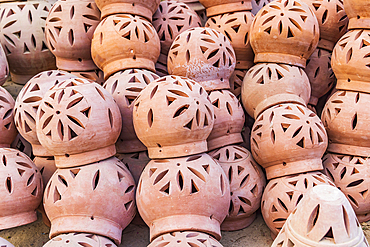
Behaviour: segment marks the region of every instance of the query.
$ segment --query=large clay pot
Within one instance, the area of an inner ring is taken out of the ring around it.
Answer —
[[[227,178],[220,165],[212,158],[206,154],[200,154],[186,157],[178,158],[154,160],[150,161],[144,170],[140,178],[136,196],[137,204],[140,215],[150,228],[150,239],[151,241],[163,234],[176,231],[200,231],[211,235],[219,240],[221,238],[220,225],[226,216],[228,212],[230,196],[230,189]]]
[[[264,7],[266,5],[273,1],[274,0],[253,0],[251,1],[252,7],[252,11],[251,9],[252,14],[256,15],[260,9]]]
[[[205,7],[207,12],[207,16],[210,17],[217,15],[234,12],[244,11],[248,11],[252,9],[251,0],[239,1],[241,0],[200,0],[199,2]]]
[[[128,69],[128,70],[116,72],[116,73],[108,78],[103,86],[113,97],[120,110],[122,121],[122,129],[119,137],[116,143],[116,149],[118,153],[131,153],[145,151],[146,148],[137,137],[134,129],[133,120],[133,115],[134,101],[142,90],[150,83],[154,80],[159,78],[159,76],[152,72],[147,70],[133,69]]]
[[[13,247],[15,246],[3,238],[0,238],[0,245],[3,247]]]
[[[236,69],[235,69],[229,81],[230,85],[230,91],[238,98],[240,98],[241,92],[241,88],[243,81],[244,77],[248,70]]]
[[[0,41],[5,51],[9,64],[12,81],[21,84],[25,84],[31,77],[40,72],[46,70],[55,69],[55,58],[46,46],[44,30],[45,26],[45,20],[48,15],[51,4],[45,1],[28,1],[24,2],[18,2],[2,3],[0,13]]]
[[[72,246],[76,246],[97,247],[117,247],[112,241],[107,238],[97,235],[85,233],[70,233],[68,234],[61,234],[53,238],[45,244],[44,243],[43,247],[51,247]]]
[[[95,29],[99,23],[100,19],[100,12],[93,0],[58,0],[53,6],[46,20],[45,33],[47,44],[52,53],[56,56],[57,67],[60,69],[70,71],[78,71],[93,70],[97,68],[91,57],[91,41]]]
[[[352,30],[357,29],[368,29],[370,26],[370,18],[368,8],[368,2],[365,0],[347,0],[349,1],[344,1],[344,8],[349,19],[348,29]]]
[[[184,76],[194,80],[199,83],[208,91],[219,89],[229,89],[229,79],[235,67],[236,60],[234,51],[227,37],[216,30],[209,28],[198,27],[190,29],[177,36],[170,49],[167,64],[169,74]]]
[[[263,62],[284,63],[298,66],[304,68],[307,60],[315,50],[319,40],[319,26],[315,15],[308,5],[301,1],[297,0],[277,0],[271,2],[260,10],[255,17],[250,32],[250,39],[251,45],[255,53],[255,63]]]
[[[150,158],[167,158],[185,156],[205,152],[208,150],[206,140],[211,132],[214,124],[214,110],[207,93],[199,84],[190,79],[178,76],[166,76],[153,81],[144,89],[143,89],[134,103],[133,118],[134,127],[137,136],[148,149]]]
[[[2,46],[0,44],[0,86],[3,85],[6,81],[8,77],[9,71],[9,67],[6,55]]]
[[[13,111],[15,103],[14,100],[10,94],[7,90],[0,86],[0,148],[10,147],[11,144],[16,137],[17,135],[17,130],[14,121],[14,113]]]
[[[159,247],[169,245],[167,246],[186,247],[190,246],[193,247],[204,247],[208,246],[217,247],[223,247],[217,240],[210,236],[204,233],[192,231],[177,231],[162,235],[157,238],[151,243],[147,247]]]

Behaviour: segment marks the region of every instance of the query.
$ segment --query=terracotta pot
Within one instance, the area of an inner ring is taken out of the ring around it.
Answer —
[[[70,71],[68,72],[80,78],[82,78],[86,79],[91,80],[101,85],[103,85],[105,81],[104,78],[104,72],[99,69],[94,69],[96,70],[84,71]]]
[[[364,247],[369,246],[362,230],[361,226],[358,222],[355,214],[348,201],[341,191],[329,185],[321,184],[309,190],[297,207],[287,220],[283,228],[271,247],[284,246],[315,246],[319,247],[324,246],[329,246]]]
[[[266,184],[266,180],[263,171],[256,163],[248,150],[240,146],[232,145],[231,146],[227,146],[209,153],[221,166],[228,178],[230,186],[230,197],[231,197],[228,215],[221,225],[221,230],[226,231],[233,231],[242,229],[249,226],[255,219],[257,210],[260,206],[262,194]]]
[[[320,172],[310,172],[308,173],[303,173],[279,178],[269,181],[263,193],[261,207],[261,211],[266,224],[270,229],[272,235],[276,236],[283,226],[289,215],[293,212],[297,205],[302,199],[306,193],[308,191],[313,187],[319,184],[327,184],[335,186],[333,182],[330,179]]]
[[[13,111],[15,103],[14,100],[11,95],[7,90],[0,86],[0,148],[4,148],[9,147],[17,135],[17,130],[14,123],[14,113]]]
[[[119,108],[121,114],[122,124],[122,129],[119,137],[116,143],[116,149],[118,153],[131,153],[145,151],[146,148],[137,137],[134,129],[133,120],[133,115],[134,101],[141,91],[150,83],[154,80],[159,78],[159,76],[152,72],[147,70],[133,69],[128,69],[128,70],[116,72],[116,73],[108,78],[103,86],[113,97]]]
[[[152,25],[149,21],[141,17],[127,14],[118,14],[116,15],[108,16],[100,23],[95,31],[92,41],[91,51],[92,57],[97,66],[104,71],[105,80],[114,73],[123,70],[132,68],[139,69],[147,69],[155,72],[155,65],[160,53],[160,41],[154,27]]]
[[[26,2],[18,2],[2,3],[0,13],[0,41],[5,51],[9,65],[12,81],[21,84],[25,84],[31,77],[40,72],[46,70],[55,69],[55,58],[46,45],[44,34],[45,20],[48,15],[51,4],[44,1],[28,1]]]
[[[200,0],[199,2],[205,7],[207,12],[207,16],[210,17],[222,14],[234,12],[244,11],[248,11],[252,9],[251,0],[242,1],[238,0]]]
[[[178,76],[166,76],[151,82],[139,95],[134,103],[133,118],[134,127],[138,138],[148,149],[149,157],[153,159],[158,158],[167,158],[184,156],[206,152],[207,150],[207,144],[206,140],[211,132],[214,124],[214,110],[207,93],[199,84],[190,79]]]
[[[229,89],[229,79],[235,67],[235,54],[231,45],[227,37],[214,29],[200,27],[198,28],[193,28],[183,32],[177,36],[170,49],[167,64],[169,74],[184,76],[194,80],[199,83],[208,91],[219,89]]]
[[[50,247],[73,246],[77,246],[100,247],[118,247],[112,241],[107,238],[97,235],[85,233],[69,233],[67,234],[61,234],[53,238],[45,244],[44,243],[43,247]]]
[[[141,216],[146,223],[150,228],[150,239],[151,241],[163,234],[175,231],[197,231],[206,233],[211,235],[218,240],[221,238],[220,225],[228,213],[230,197],[230,189],[227,178],[220,165],[212,158],[206,154],[200,154],[186,157],[178,158],[155,160],[150,161],[144,170],[140,178],[136,197],[138,209]]]
[[[214,150],[214,149],[233,144],[242,143],[243,141],[241,134],[241,132],[244,126],[244,122],[245,118],[243,109],[238,99],[228,90],[217,90],[209,93],[209,97],[212,103],[214,111],[214,123],[213,128],[207,140],[208,150]]]
[[[307,73],[311,87],[311,96],[309,102],[309,104],[316,106],[318,102],[319,98],[323,96],[330,91],[331,88],[335,85],[336,79],[333,71],[331,67],[331,53],[328,51],[323,49],[317,48],[311,56],[307,61],[305,72]]]
[[[274,0],[253,0],[251,1],[252,7],[252,11],[251,9],[252,14],[256,15],[260,9],[264,7],[266,5],[273,1]]]
[[[2,46],[0,44],[0,86],[4,84],[6,81],[8,77],[9,73],[9,68],[6,55]]]
[[[16,149],[26,154],[27,156],[32,158],[33,155],[32,148],[31,144],[26,140],[18,133],[16,137],[13,142],[12,142],[10,147],[14,149]]]
[[[357,29],[368,29],[370,25],[370,18],[368,10],[368,2],[363,0],[357,0],[355,1],[351,0],[349,1],[344,1],[344,8],[349,19],[348,29],[352,30]]]
[[[161,77],[166,76],[168,75],[167,64],[167,55],[164,55],[161,53],[158,59],[158,60],[155,65],[156,74],[160,76]]]
[[[169,246],[186,247],[190,246],[195,247],[204,247],[208,246],[217,247],[222,247],[222,245],[215,239],[211,236],[208,235],[204,233],[192,231],[176,231],[178,232],[173,232],[162,235],[157,238],[151,243],[147,246],[150,247],[159,247],[167,245]]]
[[[251,45],[255,53],[255,63],[265,62],[280,63],[285,63],[305,68],[306,62],[316,48],[319,38],[319,26],[315,15],[308,5],[301,1],[291,0],[276,0],[263,7],[256,15],[251,27],[250,34],[250,39]]]
[[[302,105],[306,105],[308,102],[310,97],[311,89],[308,77],[302,68],[285,64],[265,63],[260,63],[252,67],[245,75],[241,90],[241,95],[243,104],[248,114],[256,119],[263,111],[275,105],[282,103],[294,103]]]
[[[208,18],[207,19],[206,11],[205,7],[197,0],[178,0],[178,2],[182,2],[184,3],[196,12],[199,17],[201,21],[202,26],[204,26]]]
[[[50,239],[62,233],[77,232],[85,232],[100,235],[112,239],[115,243],[119,245],[121,241],[122,230],[130,223],[134,216],[136,211],[135,202],[135,182],[127,168],[116,157],[111,158],[87,165],[73,168],[63,169],[58,169],[51,178],[45,190],[44,199],[44,204],[45,210],[51,222]]]
[[[265,110],[256,120],[253,126],[251,136],[251,152],[254,158],[266,171],[267,179],[279,177],[303,172],[323,170],[321,158],[327,147],[328,141],[326,132],[322,123],[317,115],[307,108],[296,104],[287,103],[278,105]]]
[[[3,238],[0,238],[0,245],[3,247],[13,247],[15,246]]]
[[[78,78],[76,79],[69,79],[56,85],[47,92],[41,102],[36,117],[36,124],[37,136],[42,146],[51,154],[55,157],[55,161],[57,168],[64,168],[84,165],[111,157],[116,153],[115,144],[121,130],[122,124],[119,109],[113,98],[106,90],[96,83],[93,83],[85,79]]]
[[[1,183],[0,190],[1,199],[0,212],[0,230],[11,228],[31,223],[37,220],[36,210],[42,199],[42,193],[43,189],[42,178],[40,173],[34,164],[27,155],[17,150],[8,148],[0,148],[0,153],[1,157],[0,164],[0,179]]]
[[[97,68],[91,57],[91,42],[95,29],[99,23],[100,19],[100,12],[93,0],[82,0],[78,1],[74,0],[58,0],[53,6],[46,20],[46,38],[47,44],[52,53],[56,56],[57,67],[60,69],[70,71],[80,71],[93,70]]]
[[[238,98],[240,98],[241,92],[241,88],[243,81],[244,77],[248,70],[235,69],[229,81],[230,85],[230,91]]]
[[[249,33],[250,29],[254,16],[250,11],[242,11],[240,12],[235,12],[227,13],[215,16],[209,18],[205,26],[216,30],[227,36],[235,52],[236,58],[236,69],[248,69],[253,66],[254,54],[251,46],[249,40]]]
[[[51,70],[42,72],[36,75],[29,80],[18,94],[15,104],[14,114],[15,118],[15,125],[20,133],[27,141],[31,143],[33,150],[34,155],[39,156],[52,156],[45,148],[41,146],[36,133],[36,112],[40,105],[42,99],[47,91],[54,86],[54,85],[67,79],[74,78],[75,76],[63,71],[57,70]]]

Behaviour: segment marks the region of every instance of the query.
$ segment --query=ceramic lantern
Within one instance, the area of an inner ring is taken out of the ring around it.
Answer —
[[[98,247],[118,247],[112,241],[107,238],[97,235],[85,233],[69,233],[67,234],[61,234],[53,238],[45,244],[44,243],[43,247],[51,247],[72,246],[77,246]]]
[[[155,65],[160,53],[160,41],[155,29],[150,22],[142,17],[128,14],[119,14],[115,15],[109,16],[99,23],[99,24],[95,31],[92,42],[91,51],[92,57],[97,66],[104,71],[105,80],[114,73],[123,70],[132,68],[141,69],[146,69],[155,72]]]
[[[209,153],[221,166],[229,180],[230,188],[230,198],[231,196],[229,211],[228,215],[222,223],[221,228],[224,231],[231,231],[243,229],[251,224],[255,220],[257,208],[259,210],[262,195],[266,182],[262,169],[256,164],[248,150],[242,147],[233,145],[222,148]]]
[[[60,69],[68,71],[78,71],[93,70],[97,68],[91,57],[91,42],[95,29],[99,23],[100,19],[100,12],[93,0],[81,0],[77,1],[73,0],[58,0],[53,6],[46,20],[45,34],[48,47],[56,57],[57,67]]]
[[[228,90],[217,90],[209,93],[209,97],[213,106],[214,110],[214,125],[212,131],[209,136],[207,140],[208,150],[211,150],[232,144],[242,143],[243,139],[241,133],[244,126],[245,117],[243,109],[238,99]]]
[[[168,245],[169,246],[186,247],[190,246],[195,247],[223,247],[217,240],[210,236],[204,233],[192,231],[179,231],[177,232],[173,232],[162,235],[157,238],[151,243],[147,247],[160,247]]]
[[[308,77],[302,68],[285,64],[265,63],[259,63],[249,69],[244,78],[241,91],[242,100],[244,107],[249,115],[256,119],[263,111],[272,106],[282,103],[296,103],[302,105],[306,105],[309,101],[311,89]]]
[[[199,83],[208,91],[219,89],[229,89],[229,79],[234,70],[236,61],[235,54],[230,42],[227,37],[216,30],[209,28],[198,27],[190,29],[177,36],[170,49],[167,63],[169,74],[184,76],[194,80]]]
[[[17,150],[8,148],[0,148],[0,179],[1,183],[0,190],[1,199],[0,210],[0,228],[1,230],[15,227],[31,223],[37,220],[36,209],[41,202],[43,187],[41,175],[39,171],[27,155]]]
[[[13,247],[15,246],[3,238],[0,238],[0,245],[3,247]]]
[[[263,62],[284,63],[298,66],[304,68],[307,60],[315,50],[319,40],[319,26],[316,17],[310,7],[302,1],[296,0],[275,0],[264,7],[257,13],[251,27],[250,34],[250,39],[251,45],[255,53],[255,63]]]
[[[287,220],[283,228],[272,245],[272,247],[285,246],[309,246],[321,247],[328,246],[365,247],[369,246],[360,224],[359,224],[355,214],[348,201],[341,191],[332,186],[321,184],[309,190],[297,207]]]
[[[121,130],[122,124],[119,109],[113,98],[106,90],[96,83],[93,83],[85,79],[76,78],[78,79],[69,79],[55,86],[46,93],[37,111],[36,122],[37,137],[44,148],[55,157],[55,163],[58,168],[70,167],[83,165],[98,161],[112,156],[116,153],[115,144]]]
[[[13,109],[15,104],[14,100],[10,94],[7,90],[0,86],[0,148],[10,147],[11,144],[16,137],[17,135],[17,130],[15,126],[14,119],[14,114]]]
[[[352,30],[355,29],[368,29],[370,25],[370,18],[368,10],[369,3],[365,0],[347,0],[349,1],[344,1],[344,8],[349,19],[348,29]]]
[[[134,103],[133,116],[133,120],[135,131],[138,137],[148,149],[150,158],[166,158],[184,156],[205,152],[207,151],[207,144],[206,140],[212,130],[214,123],[214,110],[207,93],[199,84],[190,79],[178,76],[166,76],[153,81],[141,92]]]
[[[138,182],[141,174],[146,165],[149,163],[150,159],[146,150],[145,152],[141,152],[125,154],[120,153],[116,154],[116,157],[128,168],[132,175],[137,185]]]
[[[310,172],[308,173],[303,173],[296,175],[292,175],[270,180],[265,189],[262,198],[261,211],[266,224],[271,229],[271,234],[274,238],[281,229],[289,215],[290,215],[304,196],[311,188],[320,184],[327,184],[335,186],[333,182],[330,179],[320,172]]]
[[[274,0],[253,0],[251,1],[252,7],[252,11],[251,9],[252,14],[256,15],[260,9],[264,7],[266,5],[273,1]]]
[[[230,91],[238,98],[240,98],[241,93],[241,89],[244,78],[248,70],[235,69],[229,81],[230,85]]]
[[[251,0],[242,1],[238,0],[202,0],[198,1],[206,8],[208,18],[214,16],[223,14],[228,13],[242,11],[250,11],[252,8]]]
[[[9,67],[6,55],[2,46],[0,44],[0,86],[4,84],[6,82],[9,72]]]
[[[9,64],[12,81],[20,84],[24,84],[34,75],[42,71],[56,68],[55,67],[55,58],[46,45],[44,34],[45,20],[48,15],[51,4],[44,1],[28,1],[24,2],[18,2],[2,3],[0,13],[0,41],[5,51],[7,59]]]
[[[82,78],[90,80],[95,82],[101,85],[103,85],[105,81],[104,78],[104,72],[99,69],[94,69],[96,70],[82,71],[70,71],[68,72],[80,78]]]
[[[141,91],[150,83],[154,80],[159,78],[159,76],[152,72],[147,70],[135,69],[129,69],[127,70],[117,72],[108,78],[103,86],[114,98],[120,110],[122,121],[122,128],[120,136],[116,143],[116,149],[118,153],[131,153],[145,151],[146,148],[137,137],[133,125],[133,113],[134,101]]]
[[[218,240],[221,238],[220,225],[226,216],[228,212],[230,196],[230,188],[227,179],[220,165],[210,156],[206,154],[200,154],[179,158],[151,160],[145,168],[140,178],[136,197],[138,209],[142,218],[150,228],[150,241],[163,234],[176,231],[197,231],[206,233],[211,235]]]

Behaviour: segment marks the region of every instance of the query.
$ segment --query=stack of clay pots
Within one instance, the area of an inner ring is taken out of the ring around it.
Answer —
[[[333,70],[338,80],[336,88],[337,90],[328,100],[323,110],[322,116],[322,120],[328,133],[329,139],[328,152],[324,159],[325,172],[344,193],[354,209],[360,222],[364,222],[370,220],[370,198],[368,194],[370,180],[369,157],[369,114],[367,109],[370,98],[369,76],[370,74],[368,58],[369,51],[370,17],[367,10],[370,6],[368,1],[353,1],[349,0],[344,2],[344,8],[348,16],[349,20],[348,32],[340,39],[333,50],[332,65]]]

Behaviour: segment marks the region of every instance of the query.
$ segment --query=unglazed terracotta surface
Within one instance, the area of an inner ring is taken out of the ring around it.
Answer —
[[[13,247],[15,246],[3,238],[0,238],[0,245],[3,247]]]
[[[155,72],[155,65],[160,53],[160,41],[153,25],[147,20],[142,17],[128,14],[119,14],[115,15],[109,16],[102,21],[101,21],[96,29],[92,42],[91,51],[92,57],[97,66],[104,71],[105,80],[114,73],[123,70],[132,68],[141,69],[147,69]]]
[[[250,225],[254,220],[256,216],[255,212],[259,209],[264,188],[266,184],[266,180],[263,171],[255,161],[248,150],[240,146],[230,145],[208,153],[220,164],[228,179],[230,186],[230,197],[231,197],[228,215],[221,225],[221,230],[226,231],[233,231],[242,229]]]
[[[108,78],[103,86],[113,97],[119,108],[121,114],[122,124],[122,129],[119,137],[116,143],[116,149],[118,153],[131,153],[145,151],[146,148],[137,137],[134,129],[133,120],[133,115],[134,101],[141,91],[150,83],[154,80],[159,78],[159,76],[150,71],[142,69],[130,69],[117,72]]]
[[[273,1],[274,0],[253,0],[251,1],[252,7],[252,11],[251,9],[252,14],[256,15],[260,9],[264,7],[266,5]]]
[[[6,55],[2,46],[0,46],[0,86],[4,84],[6,81],[9,74],[9,67]]]
[[[77,232],[85,232],[104,236],[113,240],[116,244],[120,244],[121,240],[122,231],[131,221],[135,214],[135,182],[127,168],[117,158],[113,157],[108,159],[104,160],[84,166],[66,169],[58,169],[51,178],[45,190],[44,199],[44,205],[46,213],[51,222],[50,239],[62,233]]]
[[[160,235],[176,231],[198,231],[207,233],[219,240],[221,238],[220,225],[228,213],[230,197],[230,188],[227,178],[220,165],[212,158],[207,154],[202,154],[179,158],[154,160],[150,161],[144,170],[140,178],[136,196],[137,204],[140,215],[150,228],[150,240],[152,241]]]
[[[68,234],[61,234],[53,238],[44,245],[42,246],[45,247],[51,247],[72,246],[76,246],[97,247],[118,247],[112,241],[107,238],[97,235],[85,233],[70,233]]]
[[[0,148],[9,147],[17,135],[17,130],[14,121],[14,107],[15,103],[14,100],[11,95],[7,90],[0,86]]]
[[[252,9],[252,7],[251,0],[242,1],[238,0],[200,0],[199,2],[205,7],[207,12],[207,16],[209,17],[226,13],[228,13],[240,11],[248,11]]]
[[[296,103],[302,105],[306,105],[308,102],[310,97],[311,89],[308,77],[302,68],[285,64],[265,63],[259,63],[249,69],[244,78],[241,90],[241,96],[244,107],[249,115],[256,119],[263,111],[272,106],[282,103]]]
[[[206,140],[211,132],[214,124],[214,110],[207,93],[199,84],[192,80],[184,77],[176,76],[166,76],[153,81],[141,92],[134,103],[133,118],[134,127],[137,136],[148,149],[149,157],[153,159],[158,158],[167,158],[185,156],[205,152],[207,151],[207,144]]]
[[[248,70],[235,69],[229,81],[230,85],[230,91],[238,98],[240,98],[241,92],[241,88],[245,75],[246,74]]]
[[[26,140],[18,133],[16,137],[12,143],[10,147],[14,149],[18,149],[20,151],[24,153],[29,157],[32,157],[33,153],[32,151],[32,147],[30,143]]]
[[[104,72],[99,69],[94,69],[96,70],[80,71],[70,71],[68,72],[80,78],[82,78],[86,79],[91,80],[101,85],[103,85],[105,81],[104,78]]]
[[[255,53],[255,63],[263,62],[284,63],[302,67],[304,69],[306,61],[315,50],[319,39],[319,26],[315,15],[308,5],[299,0],[275,0],[264,7],[257,13],[251,27],[250,34],[250,39],[251,45]]]
[[[346,12],[349,19],[349,22],[348,29],[352,30],[355,29],[368,29],[370,26],[370,17],[368,9],[368,2],[365,0],[350,0],[348,1],[344,1],[344,8]]]
[[[223,247],[217,240],[210,236],[204,233],[192,231],[176,231],[178,232],[173,232],[162,235],[157,238],[151,243],[147,247],[158,247],[167,246],[186,247],[190,246],[195,247]]]
[[[115,144],[121,130],[122,124],[119,109],[112,96],[106,90],[96,83],[91,82],[85,79],[77,78],[75,79],[69,79],[56,85],[47,92],[41,102],[37,112],[36,121],[37,137],[44,148],[55,157],[56,167],[61,168],[79,166],[87,164],[111,157],[116,153]]]

